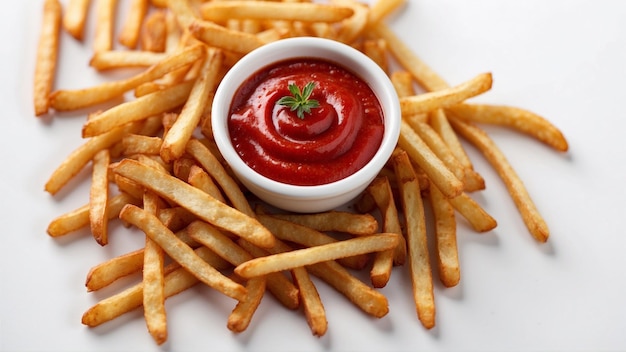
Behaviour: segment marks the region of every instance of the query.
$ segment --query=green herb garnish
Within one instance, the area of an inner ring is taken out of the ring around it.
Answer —
[[[281,98],[277,101],[277,104],[282,105],[289,107],[291,111],[296,111],[297,118],[304,119],[304,113],[311,113],[311,109],[319,107],[319,102],[313,99],[309,99],[315,86],[314,82],[310,82],[305,85],[303,90],[301,92],[299,87],[295,84],[291,83],[288,87],[293,96],[285,96]]]

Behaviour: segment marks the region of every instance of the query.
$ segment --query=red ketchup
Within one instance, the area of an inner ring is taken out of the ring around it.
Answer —
[[[256,72],[238,88],[231,104],[228,125],[231,140],[235,149],[245,163],[257,172],[273,180],[294,185],[322,185],[342,179],[358,171],[373,157],[381,143],[384,130],[382,109],[376,96],[367,84],[348,70],[333,63],[317,59],[298,59],[280,62]],[[319,101],[319,107],[313,108],[301,118],[287,106],[276,104],[280,98],[291,95],[288,86],[295,83],[301,90],[308,82],[313,82],[315,86],[309,98]]]

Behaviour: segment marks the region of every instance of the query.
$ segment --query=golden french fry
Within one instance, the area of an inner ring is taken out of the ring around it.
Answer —
[[[344,211],[333,210],[326,212],[310,214],[272,214],[273,217],[291,222],[323,232],[342,232],[358,236],[374,234],[378,228],[378,222],[371,214],[357,214]]]
[[[195,45],[168,56],[163,60],[144,71],[136,75],[126,79],[103,83],[86,89],[70,90],[59,90],[52,93],[50,98],[52,107],[59,111],[74,110],[98,104],[123,95],[124,93],[137,87],[143,83],[152,81],[176,69],[190,64],[204,57],[205,51],[202,45]]]
[[[96,24],[93,47],[94,52],[107,51],[112,49],[113,45],[113,34],[115,22],[115,13],[117,5],[117,0],[96,0]]]
[[[546,242],[549,236],[549,229],[543,218],[536,207],[523,183],[502,152],[485,132],[475,126],[457,119],[451,119],[450,121],[454,129],[471,143],[477,147],[493,167],[505,184],[527,227],[532,236],[539,242]]]
[[[118,42],[130,49],[134,49],[137,45],[139,38],[142,24],[149,7],[149,0],[132,0],[127,11],[127,15],[118,38]]]
[[[150,117],[170,110],[184,104],[193,86],[194,81],[188,81],[176,85],[141,97],[133,101],[126,102],[115,106],[101,113],[96,114],[87,121],[83,128],[83,137],[92,137],[100,135],[120,126],[131,122],[144,120]]]
[[[109,149],[103,149],[95,154],[92,162],[93,168],[90,192],[89,207],[89,213],[90,225],[93,237],[100,245],[104,245],[108,244],[108,221],[109,217],[107,213],[108,209],[107,205],[109,196],[108,184],[109,180],[108,174],[110,161]]]
[[[463,166],[456,158],[452,152],[435,130],[430,127],[427,123],[411,120],[407,120],[413,129],[448,168],[448,169],[454,173],[457,178],[462,181],[465,180],[465,170]]]
[[[185,150],[187,144],[199,122],[210,95],[216,89],[218,82],[218,75],[221,68],[223,57],[222,52],[218,50],[208,49],[205,61],[200,73],[181,112],[176,120],[165,136],[163,142],[161,149],[161,156],[165,162],[170,162],[181,157]]]
[[[247,293],[246,299],[243,301],[239,301],[229,316],[227,322],[228,329],[234,332],[241,332],[246,330],[265,292],[266,282],[265,276],[249,279],[246,285]]]
[[[432,127],[446,144],[455,157],[464,167],[464,190],[470,192],[485,189],[485,182],[481,175],[474,170],[472,163],[460,142],[456,134],[450,125],[447,117],[443,109],[438,109],[431,113],[429,122]]]
[[[139,228],[162,248],[168,255],[182,266],[188,270],[201,281],[211,287],[230,297],[240,301],[246,298],[246,289],[225,276],[213,267],[202,260],[189,246],[185,244],[160,222],[157,217],[133,205],[127,205],[122,210],[119,217]]]
[[[344,6],[333,5],[304,2],[261,2],[239,1],[230,1],[226,2],[208,2],[203,4],[201,8],[201,14],[203,19],[216,22],[224,21],[228,19],[242,19],[273,20],[317,22],[335,22],[343,20],[351,16],[354,12],[350,7]]]
[[[427,174],[429,178],[444,194],[447,198],[452,198],[460,194],[463,189],[463,184],[446,166],[432,151],[407,122],[402,121],[401,126],[401,130],[398,145],[408,153],[413,161],[415,161],[423,171]]]
[[[165,52],[166,46],[167,35],[166,12],[162,9],[157,11],[153,12],[147,17],[142,30],[140,40],[142,49],[147,51],[158,52]]]
[[[467,121],[507,126],[521,132],[529,135],[559,151],[564,152],[568,150],[568,143],[561,131],[546,119],[534,113],[524,109],[508,106],[503,106],[480,104],[468,104],[466,103],[453,106],[448,108],[455,116]]]
[[[408,260],[409,268],[418,318],[428,330],[435,326],[435,308],[432,277],[427,240],[424,209],[418,181],[412,167],[407,153],[402,151],[393,155],[393,163],[400,189],[401,201],[405,216],[406,224],[406,232],[408,248]]]
[[[211,22],[194,20],[189,27],[190,33],[196,38],[209,46],[241,54],[245,54],[265,44],[263,40],[256,35],[238,31],[231,30],[215,24]]]
[[[191,237],[213,251],[226,260],[234,265],[238,265],[259,256],[265,255],[266,253],[261,254],[259,248],[245,241],[240,242],[245,245],[245,250],[234,242],[228,237],[209,224],[199,221],[195,221],[189,225],[188,230]],[[267,286],[271,293],[284,305],[290,309],[295,309],[299,306],[298,291],[294,284],[281,273],[272,273],[265,276],[267,280]]]
[[[87,16],[90,0],[69,0],[65,9],[62,22],[65,30],[77,40],[83,40],[83,34]]]
[[[192,222],[196,220],[196,216],[191,213],[185,209],[181,207],[170,207],[172,208],[162,209],[159,211],[158,216],[161,222],[172,231],[178,231],[183,229]]]
[[[148,236],[146,235],[143,259],[143,299],[144,315],[148,330],[157,344],[161,346],[167,339],[167,324],[165,307],[164,276],[164,251],[159,245]],[[157,195],[149,191],[144,192],[143,204],[144,210],[153,215],[158,213],[160,200]]]
[[[221,193],[219,187],[214,183],[212,178],[201,167],[194,165],[192,165],[189,171],[188,177],[187,179],[188,183],[195,187],[200,189],[209,194],[213,197],[222,202],[225,202],[225,200]]]
[[[59,237],[89,226],[89,203],[74,210],[59,216],[51,221],[47,229],[47,233],[52,237]],[[124,205],[129,204],[139,205],[141,201],[125,193],[121,193],[109,198],[107,205],[107,213],[110,220],[118,217],[119,213]]]
[[[454,208],[457,211],[470,223],[474,230],[481,232],[489,231],[497,226],[496,220],[489,215],[483,208],[465,193],[463,193],[456,197],[447,199]]]
[[[142,305],[143,289],[143,285],[140,283],[112,296],[104,299],[93,306],[84,313],[82,317],[82,323],[90,327],[95,327],[113,319]],[[173,263],[164,268],[165,278],[165,296],[170,297],[179,293],[197,284],[199,280],[185,269],[180,267],[178,263]],[[224,262],[207,248],[202,247],[195,250],[195,252],[199,257],[210,265],[220,269],[225,269]]]
[[[449,201],[436,187],[432,187],[429,192],[431,205],[433,210],[433,214],[435,226],[434,230],[440,280],[446,287],[452,287],[457,285],[460,279],[460,270],[456,234],[456,223],[454,210]]]
[[[244,214],[237,210],[226,205],[200,190],[174,177],[159,172],[132,160],[125,159],[113,169],[115,173],[131,179],[167,199],[176,203],[185,208],[200,218],[220,228],[224,229],[248,240],[253,243],[265,248],[272,247],[275,237],[255,219]]]
[[[61,6],[58,0],[45,0],[43,8],[43,16],[38,45],[35,67],[33,93],[34,112],[36,116],[40,116],[48,112],[50,105],[50,94],[52,90],[54,82],[58,56],[59,36],[62,11]]]
[[[406,256],[406,244],[403,236],[398,214],[389,181],[386,177],[378,177],[369,185],[366,191],[372,197],[382,216],[383,222],[383,232],[399,234],[401,239],[398,246],[393,250],[380,252],[376,253],[370,273],[373,286],[380,288],[386,286],[391,274],[391,270],[394,263],[398,265],[404,264]]]
[[[273,233],[276,237],[285,241],[289,241],[303,245],[307,247],[312,247],[334,243],[338,241],[337,239],[308,227],[270,216],[266,215],[258,214],[257,219]],[[355,269],[361,269],[366,265],[369,259],[367,254],[363,254],[337,259],[341,264],[347,267]]]
[[[292,275],[299,290],[302,304],[306,319],[314,336],[322,336],[326,333],[328,324],[324,307],[317,290],[307,271],[304,267],[300,267],[292,269]]]
[[[123,149],[123,154],[126,155],[144,154],[147,155],[158,155],[162,144],[162,140],[160,137],[135,134],[127,134],[121,141]]]
[[[167,58],[167,54],[145,51],[133,51],[111,50],[110,51],[96,52],[90,61],[90,66],[91,66],[100,71],[120,68],[149,67],[155,65]]]
[[[391,249],[398,245],[399,239],[397,234],[375,234],[377,235],[364,236],[328,244],[302,249],[298,249],[293,251],[260,258],[256,258],[247,262],[238,265],[235,269],[235,273],[245,278],[260,276],[272,272],[276,272],[335,259],[348,257],[361,254],[370,253]]]
[[[378,318],[385,316],[389,312],[388,301],[384,295],[372,288],[368,286],[352,275],[345,268],[333,261],[327,261],[307,266],[307,270],[312,274],[320,278],[333,287],[366,313]]]
[[[202,166],[207,173],[209,173],[222,189],[226,196],[231,202],[234,208],[251,217],[254,217],[254,211],[252,210],[248,201],[234,179],[228,174],[226,170],[210,150],[202,143],[198,140],[192,138],[187,145],[186,151],[196,159]]]
[[[449,107],[462,102],[469,98],[473,97],[491,89],[492,81],[492,77],[490,73],[485,73],[476,76],[472,79],[453,87],[421,94],[400,98],[401,111],[404,116],[426,113],[437,109]]]
[[[385,72],[389,72],[389,60],[387,56],[387,48],[385,40],[378,39],[376,40],[367,40],[363,42],[363,47],[362,51],[370,58],[380,66]]]
[[[165,2],[167,6],[175,16],[178,23],[180,27],[186,30],[190,27],[191,23],[199,18],[199,15],[194,7],[192,7],[189,0],[158,0]]]

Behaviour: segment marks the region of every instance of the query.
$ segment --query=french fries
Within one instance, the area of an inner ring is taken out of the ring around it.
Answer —
[[[85,284],[89,292],[100,290],[123,277],[140,276],[139,282],[97,302],[83,314],[82,323],[93,328],[141,306],[149,333],[160,346],[169,338],[165,299],[201,282],[235,300],[224,325],[236,334],[247,330],[267,291],[289,310],[301,309],[313,335],[323,337],[331,324],[316,286],[319,278],[371,317],[382,318],[390,312],[388,299],[378,289],[386,285],[394,270],[408,270],[417,317],[426,330],[435,327],[436,314],[433,270],[438,270],[443,287],[457,286],[461,279],[456,217],[457,213],[477,233],[491,231],[498,223],[469,194],[487,188],[461,143],[461,137],[477,147],[501,177],[530,232],[539,243],[549,239],[548,227],[515,171],[502,152],[478,124],[493,124],[527,134],[561,152],[568,151],[568,143],[558,128],[539,115],[518,107],[471,103],[470,99],[491,89],[492,73],[484,73],[453,87],[421,59],[384,23],[387,15],[403,6],[404,0],[378,0],[369,6],[353,0],[267,2],[251,1],[131,0],[124,20],[117,19],[118,0],[93,0],[94,24],[91,68],[105,74],[114,70],[122,76],[91,87],[53,90],[61,29],[83,42],[90,0],[70,0],[63,15],[58,0],[45,0],[35,71],[33,98],[35,116],[84,109],[87,117],[81,132],[86,141],[63,160],[45,184],[45,191],[54,197],[92,162],[89,203],[52,219],[46,232],[54,238],[84,229],[103,247],[109,242],[109,224],[118,220],[145,233],[145,246],[102,262],[89,270]],[[389,75],[400,102],[402,117],[399,143],[388,163],[353,206],[317,214],[297,214],[275,211],[253,196],[238,182],[216,147],[211,128],[211,102],[222,77],[243,55],[272,41],[295,36],[317,36],[343,42],[364,52]],[[428,232],[424,199],[430,202],[434,224],[432,233]],[[370,271],[368,285],[353,272]],[[122,69],[135,68],[125,76]],[[111,104],[100,112],[101,103]]]
[[[37,117],[47,113],[50,105],[49,96],[53,87],[58,54],[59,38],[62,11],[61,6],[58,0],[46,0],[44,3],[42,24],[37,51],[37,55],[34,78],[34,87],[33,91],[34,105],[34,112]]]

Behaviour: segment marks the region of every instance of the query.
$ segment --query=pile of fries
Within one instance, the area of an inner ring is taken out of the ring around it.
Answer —
[[[567,141],[556,127],[534,113],[516,107],[470,104],[466,100],[491,89],[492,77],[488,72],[452,87],[424,63],[383,22],[388,14],[404,5],[404,0],[379,0],[368,6],[353,0],[332,0],[328,3],[298,2],[163,0],[132,0],[124,19],[115,18],[116,0],[97,0],[91,68],[100,71],[138,67],[128,77],[77,90],[54,89],[60,35],[63,29],[82,42],[89,0],[69,0],[64,10],[58,0],[44,0],[44,12],[35,73],[34,114],[63,116],[63,111],[82,110],[89,112],[81,133],[86,141],[61,162],[44,187],[53,196],[90,163],[92,174],[88,204],[52,220],[47,230],[54,238],[88,227],[96,241],[104,247],[109,241],[109,222],[120,221],[145,233],[145,246],[92,267],[85,280],[88,291],[96,291],[127,275],[137,275],[142,281],[94,305],[83,314],[82,323],[92,328],[142,306],[148,330],[158,345],[168,340],[164,300],[201,282],[233,298],[233,311],[225,320],[228,328],[235,332],[245,331],[267,291],[289,310],[302,309],[313,335],[324,336],[328,322],[315,285],[324,281],[369,315],[380,318],[388,314],[388,300],[377,289],[385,286],[394,270],[409,269],[418,318],[426,329],[436,325],[432,270],[438,270],[446,288],[459,284],[460,272],[456,241],[457,215],[466,220],[476,232],[491,231],[498,223],[469,195],[486,187],[459,141],[461,137],[479,149],[503,180],[532,236],[541,243],[549,238],[549,230],[515,171],[478,123],[502,125],[532,136],[562,153],[568,149]],[[294,214],[270,208],[243,189],[215,148],[210,123],[212,95],[226,71],[245,54],[269,42],[293,36],[316,36],[334,39],[360,49],[387,71],[399,95],[403,119],[398,147],[385,168],[349,209],[315,214]],[[431,234],[426,231],[425,206],[431,206],[435,225]],[[363,282],[353,274],[368,269],[371,282]],[[124,101],[101,112],[97,107],[114,100]],[[435,242],[436,253],[429,253],[428,240]],[[431,268],[430,256],[436,256],[438,268]],[[123,21],[120,33],[115,33],[116,21]]]

